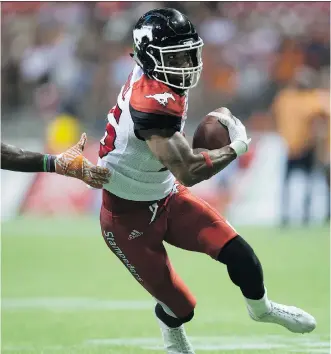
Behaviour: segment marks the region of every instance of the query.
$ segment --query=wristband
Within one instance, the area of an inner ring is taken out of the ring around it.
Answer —
[[[239,140],[235,140],[229,145],[235,152],[237,156],[238,157],[247,152],[248,150],[248,145],[243,141]]]
[[[43,164],[43,168],[44,172],[55,172],[55,161],[56,157],[52,155],[46,154],[44,155]]]
[[[204,152],[201,152],[201,154],[204,158],[207,166],[210,168],[214,167],[213,166],[213,163],[209,155],[206,151],[202,151]]]
[[[55,161],[57,157],[53,155],[50,155],[49,162],[49,172],[54,173],[56,170]]]
[[[47,164],[48,156],[50,155],[46,154],[45,153],[43,160],[43,170],[44,172],[48,172],[47,169]]]

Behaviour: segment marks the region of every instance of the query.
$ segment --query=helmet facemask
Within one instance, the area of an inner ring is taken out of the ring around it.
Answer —
[[[147,55],[153,60],[155,66],[151,75],[156,80],[162,82],[169,86],[185,90],[196,86],[199,80],[203,66],[201,54],[203,45],[203,41],[200,37],[197,41],[187,40],[183,44],[161,47],[149,44],[146,50]]]

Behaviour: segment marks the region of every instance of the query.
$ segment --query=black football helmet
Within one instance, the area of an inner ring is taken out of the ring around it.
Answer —
[[[171,8],[164,8],[152,10],[143,15],[138,21],[133,30],[134,50],[132,57],[149,77],[175,88],[185,90],[196,86],[199,80],[203,65],[201,57],[203,42],[196,31],[195,28],[188,18],[180,12]]]

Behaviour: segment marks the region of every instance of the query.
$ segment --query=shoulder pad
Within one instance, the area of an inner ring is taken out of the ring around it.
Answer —
[[[149,78],[144,74],[138,81],[134,83],[130,100],[131,106],[136,110],[142,112],[163,115],[171,115],[179,117],[182,117],[184,113],[185,101],[185,96],[181,96],[177,94],[170,88],[164,84],[155,80]]]

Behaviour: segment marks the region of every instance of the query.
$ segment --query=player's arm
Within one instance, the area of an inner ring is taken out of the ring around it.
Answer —
[[[210,113],[219,118],[221,123],[228,127],[231,142],[230,146],[211,151],[199,153],[194,153],[186,140],[180,133],[182,117],[185,109],[185,97],[171,91],[171,98],[162,102],[156,97],[157,93],[163,95],[162,90],[157,83],[154,88],[153,83],[148,82],[143,85],[133,87],[132,94],[130,98],[130,113],[134,123],[135,134],[138,138],[146,141],[150,149],[163,165],[169,169],[180,182],[187,186],[191,186],[209,178],[226,167],[232,161],[241,154],[247,151],[248,143],[245,128],[237,118],[233,117],[229,111],[224,108],[217,112]],[[166,87],[164,87],[164,93],[170,90]]]
[[[248,150],[248,145],[250,141],[247,137],[245,128],[242,123],[225,108],[218,112],[213,112],[209,114],[218,117],[219,121],[228,128],[231,144],[220,149],[212,150],[200,153],[194,153],[185,138],[179,132],[174,129],[150,129],[140,130],[139,133],[146,141],[153,154],[171,171],[177,179],[187,186],[192,186],[200,182],[209,178],[223,169],[238,156],[240,156]]]
[[[153,154],[158,158],[163,165],[167,167],[180,182],[187,186],[192,186],[204,180],[208,179],[215,174],[222,170],[238,156],[232,147],[228,146],[215,150],[211,150],[207,152],[195,154],[184,137],[178,132],[171,130],[158,130],[141,132]]]
[[[105,184],[109,182],[110,173],[108,169],[99,166],[95,166],[82,155],[86,141],[86,134],[84,133],[78,143],[63,153],[57,156],[44,154],[28,151],[26,151],[8,144],[1,143],[1,168],[3,169],[22,172],[53,172],[70,177],[74,177],[83,181],[87,184],[95,188],[102,188],[104,183]]]

